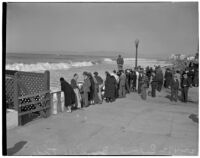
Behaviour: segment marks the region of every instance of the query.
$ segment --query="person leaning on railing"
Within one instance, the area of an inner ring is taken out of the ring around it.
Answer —
[[[81,97],[78,85],[77,86],[77,81],[79,77],[77,73],[75,73],[72,80],[71,81],[71,85],[76,95],[76,100],[75,107],[79,109],[81,108]]]
[[[75,93],[73,89],[69,83],[61,77],[60,79],[61,85],[61,91],[65,92],[64,93],[65,103],[65,107],[67,108],[67,112],[71,112],[71,108],[75,103]]]
[[[99,104],[102,104],[102,96],[101,92],[102,94],[101,90],[103,85],[103,80],[98,74],[98,72],[94,72],[94,78],[96,79],[97,83],[96,82],[97,87],[97,91],[99,102]]]
[[[83,86],[83,95],[84,103],[84,107],[88,107],[89,105],[88,98],[89,100],[88,95],[90,91],[90,89],[91,83],[87,72],[83,72],[84,81]]]

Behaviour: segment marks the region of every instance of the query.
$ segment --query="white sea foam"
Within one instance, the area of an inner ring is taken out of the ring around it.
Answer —
[[[30,64],[18,63],[10,64],[6,65],[6,69],[10,70],[25,71],[38,71],[53,70],[70,69],[72,67],[79,67],[92,66],[93,64],[92,62],[88,61],[89,62],[83,61],[85,62],[79,62],[63,63],[40,63]]]
[[[113,60],[109,58],[104,58],[104,61],[107,62],[113,62]]]
[[[138,58],[138,61],[149,61],[147,62],[152,61],[156,62],[158,60],[154,59],[148,59],[142,58]],[[104,61],[107,62],[111,62],[116,61],[110,58],[104,58]],[[135,58],[124,58],[124,61],[135,61]]]
[[[154,59],[148,59],[142,58],[138,58],[138,61],[149,61],[147,62],[152,61],[156,62],[158,60]],[[124,61],[135,61],[135,58],[124,58]]]

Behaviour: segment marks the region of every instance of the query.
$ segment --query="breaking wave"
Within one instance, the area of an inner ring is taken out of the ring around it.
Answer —
[[[153,61],[158,61],[155,59],[148,59],[142,58],[138,58],[138,61],[148,61],[146,62]],[[124,58],[124,61],[135,61],[135,58]]]
[[[138,58],[138,61],[145,61],[149,62],[150,61],[151,62],[152,61],[156,62],[158,60],[154,59],[148,59],[142,58]],[[104,61],[107,62],[112,62],[117,61],[110,58],[104,58]],[[135,58],[124,58],[124,61],[135,61]]]
[[[104,58],[104,62],[113,62],[113,60],[109,58]]]
[[[26,71],[38,71],[53,70],[66,69],[70,69],[72,67],[82,67],[91,66],[95,64],[96,64],[96,63],[89,61],[86,61],[82,62],[78,62],[62,63],[40,63],[30,64],[18,63],[10,64],[6,65],[6,69],[9,70]]]

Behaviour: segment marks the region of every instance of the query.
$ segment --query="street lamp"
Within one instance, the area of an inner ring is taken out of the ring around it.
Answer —
[[[139,40],[137,38],[135,41],[136,52],[135,61],[135,68],[137,68],[137,60],[138,50]]]

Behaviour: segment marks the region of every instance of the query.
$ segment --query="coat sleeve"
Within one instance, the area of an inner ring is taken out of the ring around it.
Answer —
[[[71,81],[71,86],[73,89],[78,88],[76,81],[73,79]]]
[[[87,81],[87,86],[90,87],[91,85],[91,83],[89,79]]]
[[[64,91],[64,86],[62,82],[61,85],[61,91]]]

